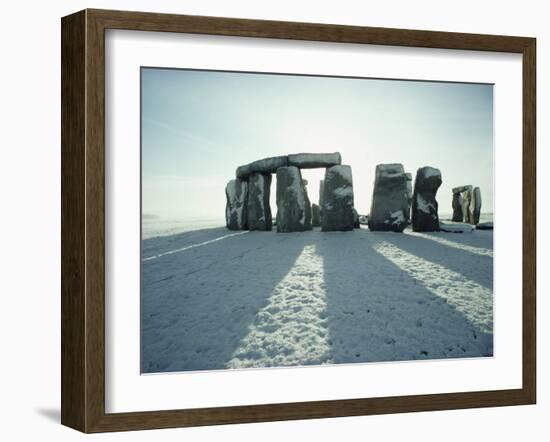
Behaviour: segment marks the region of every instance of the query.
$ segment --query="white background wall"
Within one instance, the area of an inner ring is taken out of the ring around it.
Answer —
[[[543,147],[549,144],[550,88],[546,79],[550,78],[550,31],[545,2],[464,1],[456,2],[395,0],[386,2],[346,1],[331,2],[286,0],[268,2],[240,0],[135,1],[89,0],[35,2],[21,0],[3,4],[1,33],[0,104],[0,233],[0,352],[0,437],[4,440],[81,440],[85,436],[59,425],[60,389],[60,23],[60,17],[87,7],[361,25],[531,36],[538,38],[538,179],[539,205],[538,358],[539,362],[538,405],[532,406],[347,418],[111,434],[94,436],[94,440],[207,440],[211,439],[264,441],[302,438],[328,440],[348,439],[454,441],[490,439],[495,440],[547,440],[549,434],[550,390],[547,375],[550,363],[550,347],[547,343],[550,331],[550,321],[544,313],[550,306],[546,296],[550,289],[550,279],[544,273],[550,262],[545,216],[550,215],[549,203],[543,191],[549,187],[550,154]]]

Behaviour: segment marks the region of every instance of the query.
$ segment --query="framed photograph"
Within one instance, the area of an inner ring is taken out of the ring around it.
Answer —
[[[536,125],[536,43],[534,38],[100,10],[83,10],[62,20],[62,423],[83,433],[498,406],[535,404],[536,397]]]

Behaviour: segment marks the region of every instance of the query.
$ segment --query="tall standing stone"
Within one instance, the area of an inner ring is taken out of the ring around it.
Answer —
[[[353,208],[354,204],[353,195],[353,187],[351,167],[346,165],[336,165],[326,169],[324,184],[323,206],[321,223],[322,231],[344,231],[353,230],[354,222]]]
[[[439,169],[428,167],[421,167],[417,172],[414,186],[414,190],[412,204],[412,227],[414,232],[424,232],[439,231],[438,203],[436,199],[436,195],[438,188],[442,185],[441,173]]]
[[[248,182],[239,179],[235,179],[228,182],[226,186],[226,225],[229,230],[246,230],[248,226],[247,218],[248,214],[247,206],[248,194]]]
[[[479,224],[480,217],[481,211],[481,204],[482,202],[480,188],[476,186],[473,190],[473,218],[472,223],[476,225]]]
[[[463,211],[464,222],[468,223],[473,224],[473,195],[472,186],[464,186],[465,188],[461,193],[462,213]]]
[[[308,195],[307,188],[308,181],[304,179],[302,179],[302,183],[304,191],[305,203],[305,224],[306,230],[312,230],[312,208],[310,200]]]
[[[296,232],[308,230],[310,228],[306,224],[306,195],[301,176],[300,169],[294,166],[277,168],[277,187],[276,191],[277,211],[277,232]]]
[[[249,176],[248,189],[248,200],[247,204],[248,216],[248,229],[251,230],[272,231],[272,216],[270,206],[270,190],[272,178],[270,174],[253,173]]]
[[[370,213],[368,220],[368,226],[371,231],[389,231],[402,232],[408,224],[409,220],[409,192],[407,187],[408,177],[405,172],[402,164],[380,164],[376,166],[374,187]]]
[[[473,193],[471,185],[464,185],[452,189],[453,195],[453,216],[452,220],[456,222],[460,222],[473,223]]]
[[[462,200],[460,192],[455,192],[453,188],[452,206],[453,212],[452,221],[455,222],[463,222],[464,216],[463,217],[462,206]]]

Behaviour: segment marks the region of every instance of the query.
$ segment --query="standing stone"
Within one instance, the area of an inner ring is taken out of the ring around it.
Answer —
[[[402,164],[380,164],[376,166],[374,187],[370,213],[368,219],[368,226],[371,231],[389,231],[402,232],[408,224],[409,220],[409,195],[407,187],[408,178],[405,172]]]
[[[322,213],[323,208],[324,198],[324,180],[320,180],[319,193],[319,200],[320,216],[320,220],[322,220],[323,212]]]
[[[314,203],[312,205],[312,227],[320,227],[321,224],[320,219],[320,206]]]
[[[454,192],[454,188],[453,190],[453,194],[452,203],[453,212],[452,221],[455,222],[463,222],[463,218],[464,218],[462,210],[462,200],[460,192]]]
[[[248,215],[248,229],[251,230],[272,231],[272,216],[270,206],[270,190],[272,178],[270,174],[252,173],[249,178],[248,191],[248,201],[247,205]]]
[[[439,169],[428,167],[423,167],[417,170],[414,188],[412,207],[412,227],[414,232],[424,232],[439,231],[438,203],[436,199],[436,195],[438,188],[442,185],[441,173]]]
[[[481,204],[482,202],[480,188],[476,186],[473,190],[473,218],[472,223],[476,225],[479,224],[480,217],[481,211]]]
[[[246,230],[248,226],[247,217],[248,213],[247,209],[248,189],[248,182],[238,179],[230,180],[226,187],[226,225],[229,230]]]
[[[460,222],[473,223],[473,207],[471,207],[473,200],[473,194],[471,185],[464,185],[452,189],[453,195],[453,216],[452,220],[456,222]]]
[[[312,230],[312,208],[310,200],[308,196],[307,187],[308,181],[304,179],[302,179],[302,183],[304,191],[305,201],[305,224],[306,230]]]
[[[324,184],[323,204],[321,225],[323,231],[344,231],[353,230],[354,222],[353,208],[354,204],[353,195],[353,187],[351,167],[346,165],[336,165],[326,169]]]
[[[277,168],[277,187],[276,191],[277,211],[276,222],[277,228],[277,232],[296,232],[308,230],[306,223],[306,193],[302,181],[300,170],[294,166]]]
[[[473,224],[473,197],[472,186],[464,186],[467,188],[461,192],[462,205],[462,209],[464,220],[464,222],[468,223]]]

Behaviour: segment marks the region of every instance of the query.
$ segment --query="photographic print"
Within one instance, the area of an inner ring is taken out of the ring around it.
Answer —
[[[248,369],[493,357],[493,84],[484,84],[142,67],[141,72],[141,366],[142,374],[210,370]]]

